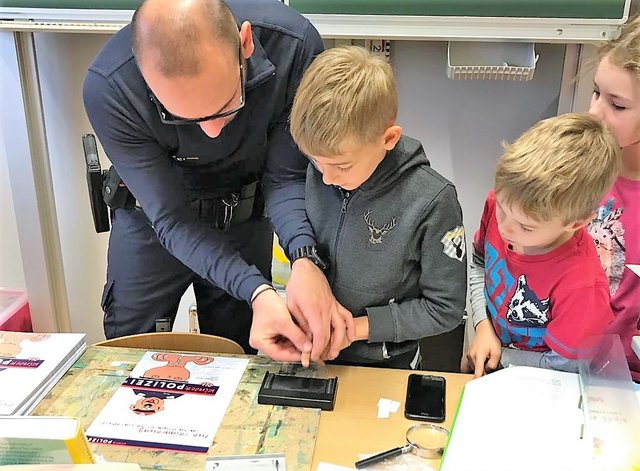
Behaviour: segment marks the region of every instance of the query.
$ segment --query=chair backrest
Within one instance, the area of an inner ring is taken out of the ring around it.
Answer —
[[[229,339],[213,335],[189,333],[185,332],[157,332],[132,335],[111,339],[93,344],[99,346],[137,348],[151,350],[171,350],[187,352],[216,353],[243,354],[244,351],[241,346],[234,341]]]

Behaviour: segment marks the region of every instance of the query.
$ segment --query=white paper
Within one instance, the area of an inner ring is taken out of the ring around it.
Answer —
[[[633,336],[632,338],[631,345],[632,349],[639,359],[640,359],[640,336]]]
[[[0,332],[0,415],[10,415],[22,412],[37,402],[34,398],[42,397],[42,388],[46,385],[52,386],[51,379],[57,374],[59,378],[74,363],[69,361],[73,357],[77,357],[86,348],[85,341],[85,334],[72,334],[64,333],[44,334],[5,332]]]
[[[270,454],[268,455],[262,455],[228,456],[207,458],[205,465],[205,471],[286,471],[286,463],[284,454]]]
[[[86,345],[83,344],[66,362],[58,367],[52,374],[47,381],[42,384],[38,389],[17,411],[15,415],[28,415],[51,390],[65,374],[82,355],[86,349]]]
[[[377,418],[388,418],[389,416],[389,407],[390,399],[380,398],[378,402],[377,409]]]
[[[89,442],[112,445],[123,445],[206,453],[219,426],[247,365],[248,359],[154,352],[146,352],[124,383],[116,392],[86,432]]]
[[[377,405],[378,411],[377,418],[389,418],[390,413],[396,413],[399,407],[399,403],[390,399],[384,398],[380,398]]]
[[[469,382],[466,386],[441,470],[446,471],[503,471],[515,469],[522,471],[536,471],[540,470],[569,471],[582,468],[582,461],[589,455],[580,436],[584,415],[578,406],[580,394],[578,375],[550,370],[526,367],[511,367]]]
[[[640,277],[640,265],[627,264],[626,266],[638,276]]]
[[[356,469],[354,468],[341,466],[323,462],[322,462],[317,465],[316,471],[350,471]]]

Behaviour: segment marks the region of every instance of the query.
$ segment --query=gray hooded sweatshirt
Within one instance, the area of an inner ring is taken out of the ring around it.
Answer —
[[[404,135],[393,150],[389,151],[370,178],[356,190],[348,191],[322,183],[322,174],[311,164],[307,170],[306,191],[306,210],[318,242],[328,254],[330,266],[326,274],[336,299],[356,317],[366,315],[369,319],[369,340],[356,342],[341,352],[339,359],[364,364],[384,361],[394,356],[414,350],[419,339],[450,331],[460,323],[465,306],[467,275],[466,249],[461,210],[454,185],[432,169],[420,143]]]

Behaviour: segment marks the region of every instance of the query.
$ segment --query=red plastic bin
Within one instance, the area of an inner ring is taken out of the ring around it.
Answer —
[[[27,332],[32,332],[32,326],[29,307],[26,294],[23,290],[13,290],[0,288],[0,330],[4,331]]]

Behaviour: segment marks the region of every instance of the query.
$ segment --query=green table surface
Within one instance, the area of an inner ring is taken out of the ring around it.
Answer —
[[[285,453],[287,468],[297,470],[310,470],[320,416],[320,410],[303,408],[261,405],[257,404],[257,395],[265,372],[290,372],[300,367],[290,364],[275,363],[265,357],[247,356],[250,360],[209,450],[208,456]],[[40,403],[31,414],[43,416],[76,416],[86,430],[147,350],[94,346],[89,348]],[[205,454],[95,444],[91,443],[90,447],[94,453],[102,456],[109,461],[139,463],[142,469],[191,471],[204,469]],[[296,373],[314,376],[314,370],[310,369]],[[233,356],[217,354],[213,356]]]

